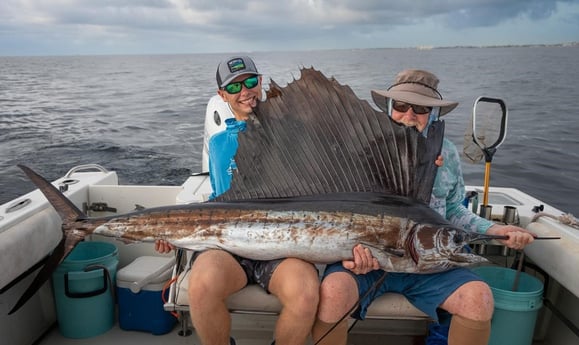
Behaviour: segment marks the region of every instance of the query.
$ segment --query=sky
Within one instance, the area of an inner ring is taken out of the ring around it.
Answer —
[[[0,56],[146,54],[179,54],[334,49],[474,46],[545,44],[579,42],[579,0],[294,0],[8,0],[0,0]]]

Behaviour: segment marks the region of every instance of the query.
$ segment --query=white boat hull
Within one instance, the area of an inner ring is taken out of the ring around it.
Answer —
[[[504,206],[517,206],[520,225],[545,236],[562,236],[561,240],[536,241],[524,251],[532,261],[549,274],[554,282],[548,292],[548,297],[556,308],[562,310],[565,316],[577,324],[579,305],[579,284],[576,269],[579,265],[579,231],[549,219],[542,219],[532,224],[533,207],[543,204],[545,212],[557,215],[563,213],[516,189],[506,188],[490,188],[489,202],[493,207],[492,218],[500,223]],[[1,285],[5,287],[21,274],[45,257],[56,245],[61,235],[59,218],[37,190],[0,207],[0,254],[3,263],[10,261],[10,265],[2,265]],[[181,186],[120,186],[115,172],[76,172],[53,183],[58,187],[66,180],[74,179],[79,181],[69,185],[66,194],[78,207],[95,203],[105,203],[108,207],[115,208],[117,213],[125,213],[139,207],[147,207],[205,201],[211,191],[207,175],[192,176]],[[41,337],[55,321],[54,303],[50,284],[46,284],[22,309],[9,317],[7,313],[33,278],[34,272],[0,295],[0,305],[3,312],[0,318],[1,333],[7,344],[30,344]],[[357,339],[368,339],[367,332],[385,334],[424,335],[428,319],[414,308],[401,296],[392,294],[374,305],[370,316],[375,320],[365,321],[352,332],[364,333]],[[279,306],[276,299],[251,285],[229,301],[232,310],[236,312],[234,328],[234,334],[246,334],[257,331],[248,326],[254,321],[259,323],[262,333],[267,328],[266,336],[260,335],[260,340],[253,343],[268,343]],[[569,339],[576,339],[574,334],[556,317],[543,308],[536,330],[536,339],[549,339],[549,344],[569,344]],[[119,270],[142,255],[158,255],[150,243],[126,245],[109,238],[92,238],[101,241],[112,241],[119,249]],[[168,302],[164,307],[168,310],[187,311],[187,300],[176,300],[174,288]],[[25,199],[31,199],[30,203],[17,211],[6,213],[7,208]],[[115,339],[102,340],[108,344],[126,344],[116,330],[112,333]],[[172,333],[170,340],[163,339],[163,343],[192,343]],[[62,343],[53,332],[42,345]],[[102,216],[108,212],[92,212],[93,216]],[[477,187],[467,186],[467,190],[481,190]],[[370,344],[374,341],[363,341],[359,344]],[[159,339],[152,335],[151,343]],[[240,341],[240,345],[252,343]]]

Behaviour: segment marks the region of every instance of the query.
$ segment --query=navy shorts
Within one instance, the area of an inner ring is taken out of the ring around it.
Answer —
[[[247,259],[233,254],[231,254],[233,257],[240,265],[245,272],[248,284],[256,284],[262,287],[266,292],[270,293],[268,287],[273,273],[278,266],[284,259],[280,259],[265,261]],[[203,251],[198,252],[194,252],[190,262],[192,263]]]
[[[437,308],[458,288],[464,284],[473,281],[483,281],[480,277],[470,270],[465,268],[455,268],[450,270],[437,273],[425,274],[389,272],[381,285],[371,292],[361,301],[359,306],[351,316],[357,319],[364,320],[368,307],[373,300],[387,292],[392,292],[399,293],[405,296],[411,304],[429,316],[434,320],[438,321]],[[360,297],[364,296],[373,285],[377,281],[384,275],[384,270],[375,270],[363,275],[357,275],[343,267],[341,261],[327,266],[324,274],[324,278],[328,275],[335,272],[347,272],[351,274],[357,282]]]

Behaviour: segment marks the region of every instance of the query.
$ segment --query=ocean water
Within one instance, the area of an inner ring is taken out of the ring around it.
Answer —
[[[28,57],[0,57],[0,205],[35,189],[15,164],[27,164],[52,181],[61,176],[75,165],[97,163],[118,173],[122,184],[180,185],[190,174],[201,170],[201,154],[206,101],[215,93],[215,70],[218,62],[229,54],[193,55]],[[578,70],[576,64],[579,47],[511,47],[507,48],[458,48],[423,50],[409,49],[377,49],[289,52],[249,52],[267,81],[271,79],[283,86],[300,75],[300,67],[313,67],[351,87],[358,96],[371,102],[369,89],[387,88],[397,72],[405,68],[422,68],[434,72],[441,79],[440,90],[445,98],[460,101],[459,107],[446,116],[446,135],[462,150],[464,133],[469,124],[473,103],[479,96],[500,97],[506,102],[509,114],[506,139],[492,157],[490,185],[518,188],[565,212],[579,215],[579,109]],[[464,161],[463,167],[466,184],[484,185],[484,162],[473,164]]]

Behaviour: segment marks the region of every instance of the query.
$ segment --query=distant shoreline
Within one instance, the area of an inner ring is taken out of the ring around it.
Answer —
[[[522,48],[545,47],[561,47],[565,48],[570,47],[579,47],[579,42],[564,42],[566,43],[544,44],[536,44],[504,45],[467,45],[445,46],[434,46],[424,45],[420,46],[400,47],[389,47],[367,48],[360,48],[360,50],[367,49],[416,49],[421,50],[444,49],[458,49],[485,48]]]
[[[567,43],[547,44],[532,44],[510,45],[494,45],[472,46],[448,46],[434,47],[431,49],[441,49],[464,48],[507,48],[522,47],[526,48],[531,47],[579,47],[579,42],[565,42]]]
[[[281,50],[263,51],[259,50],[255,51],[245,52],[249,54],[264,53],[304,52],[321,51],[345,51],[349,50],[353,51],[364,50],[407,50],[411,49],[422,50],[445,49],[464,49],[487,48],[539,48],[543,47],[550,48],[572,48],[579,47],[579,41],[577,42],[572,42],[548,44],[529,44],[511,45],[468,45],[446,46],[432,46],[428,45],[401,47],[378,47],[356,48],[335,48],[308,50]],[[169,55],[173,56],[178,55],[212,55],[219,56],[227,53],[224,52],[199,53],[167,53],[145,54],[92,54],[86,55],[82,54],[76,55],[0,55],[0,58],[18,58],[27,57],[35,58],[58,57],[83,57],[106,56],[165,56]]]

